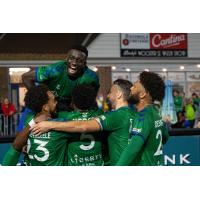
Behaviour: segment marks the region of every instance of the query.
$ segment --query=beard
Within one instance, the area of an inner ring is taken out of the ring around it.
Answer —
[[[58,113],[56,111],[55,109],[55,111],[51,111],[50,114],[51,114],[51,118],[56,119],[54,118],[58,118]]]
[[[138,104],[140,100],[139,99],[139,93],[135,94],[134,95],[130,94],[129,101],[128,99],[129,104]]]

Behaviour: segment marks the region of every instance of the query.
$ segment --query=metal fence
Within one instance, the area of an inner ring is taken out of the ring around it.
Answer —
[[[21,113],[16,113],[12,116],[6,116],[2,114],[0,114],[0,136],[6,136],[4,137],[11,136],[15,136],[16,132],[16,130],[20,117]]]

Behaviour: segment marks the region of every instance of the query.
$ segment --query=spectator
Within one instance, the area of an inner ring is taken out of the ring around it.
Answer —
[[[8,130],[8,135],[10,135],[11,127],[13,123],[13,118],[14,120],[13,116],[16,112],[16,110],[15,106],[11,103],[10,102],[8,98],[6,97],[3,102],[1,106],[2,110],[5,120],[3,122],[3,129],[4,131],[4,126],[8,127],[7,132]],[[13,132],[13,129],[12,130]]]
[[[184,109],[185,113],[186,120],[185,123],[186,128],[192,128],[194,127],[195,119],[196,109],[193,103],[193,99],[191,98],[190,97],[187,101],[187,102]]]
[[[174,90],[173,92],[174,102],[176,113],[179,113],[177,112],[182,111],[183,102],[183,98],[180,96],[180,92],[178,90]]]
[[[198,108],[199,107],[200,99],[196,93],[193,93],[192,96],[193,104],[196,105],[194,106]]]

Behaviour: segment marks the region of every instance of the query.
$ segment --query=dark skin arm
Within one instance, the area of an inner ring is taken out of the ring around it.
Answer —
[[[22,75],[22,80],[26,88],[29,89],[33,86],[34,86],[35,76],[35,70],[32,70],[23,74]]]
[[[16,135],[15,139],[12,145],[13,145],[13,146],[17,151],[21,152],[23,150],[24,153],[26,153],[25,148],[26,148],[25,144],[26,146],[28,138],[30,132],[30,128],[31,128],[28,124],[21,132],[17,132]],[[48,120],[50,116],[43,114],[40,115],[39,114],[35,120],[36,123],[40,122],[44,120]]]
[[[23,147],[26,145],[30,131],[30,127],[29,125],[27,126],[18,134],[17,135],[12,145],[13,145],[14,149],[15,149],[20,152],[21,152]]]

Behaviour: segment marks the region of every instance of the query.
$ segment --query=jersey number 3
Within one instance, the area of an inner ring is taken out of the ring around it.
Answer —
[[[38,155],[34,154],[35,155],[30,155],[29,153],[31,146],[30,140],[28,138],[27,152],[30,159],[35,159],[40,162],[42,162],[46,161],[49,157],[49,152],[45,147],[45,146],[48,142],[43,141],[36,139],[34,139],[34,143],[40,145],[34,150],[38,151],[42,151],[44,154],[44,156],[40,157]]]

